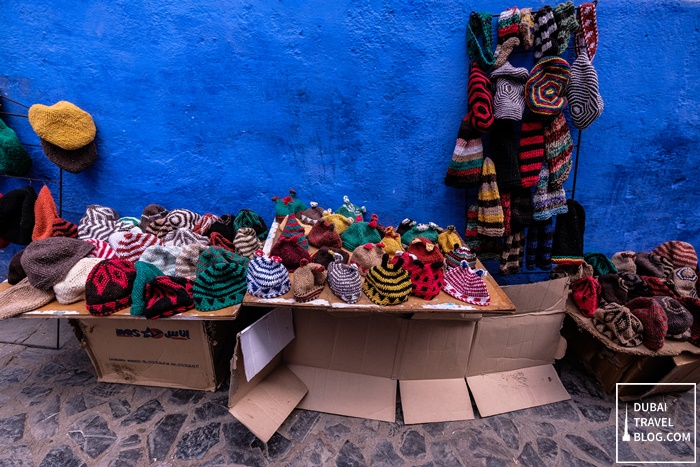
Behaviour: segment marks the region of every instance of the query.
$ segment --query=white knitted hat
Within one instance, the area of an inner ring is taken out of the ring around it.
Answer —
[[[60,282],[54,285],[53,289],[56,296],[57,301],[62,304],[69,304],[85,299],[85,290],[87,278],[92,268],[103,260],[100,258],[92,258],[88,257],[82,259],[72,267],[64,279]]]
[[[143,253],[139,259],[139,261],[150,263],[154,265],[163,272],[163,275],[172,276],[176,275],[176,262],[177,258],[181,253],[181,248],[177,246],[172,246],[154,245],[147,248]]]
[[[13,317],[28,311],[33,311],[51,302],[55,296],[52,290],[44,291],[33,287],[26,277],[19,282],[8,289],[0,292],[0,320]]]

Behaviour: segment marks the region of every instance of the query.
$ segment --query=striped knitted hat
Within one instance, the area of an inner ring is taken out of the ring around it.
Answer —
[[[350,256],[349,253],[344,250],[340,249],[332,249],[328,247],[321,247],[311,258],[311,262],[322,265],[328,269],[330,264],[334,261],[334,254],[341,254],[341,262],[348,265]]]
[[[200,219],[201,215],[190,210],[186,209],[174,209],[165,216],[165,222],[168,230],[172,231],[180,229],[186,229],[193,231]]]
[[[484,133],[488,131],[494,120],[494,100],[493,93],[491,89],[491,82],[486,74],[480,69],[476,63],[473,63],[470,72],[468,82],[468,113],[466,118],[473,129],[479,132]]]
[[[472,11],[470,17],[467,29],[467,50],[470,61],[475,61],[479,67],[485,70],[491,68],[494,63],[493,41],[492,34],[492,15],[488,12],[476,12]]]
[[[498,68],[504,65],[513,49],[520,45],[520,10],[516,7],[512,7],[502,12],[499,16],[497,26],[498,44],[494,55],[495,57],[494,68]]]
[[[594,59],[598,45],[598,33],[596,9],[595,3],[584,3],[579,6],[579,22],[581,26],[580,32],[587,51],[587,55],[592,63]]]
[[[444,181],[447,186],[458,188],[464,188],[478,185],[480,179],[483,163],[483,145],[480,133],[472,127],[466,117],[461,123],[452,157]]]
[[[298,217],[301,222],[306,225],[313,225],[320,220],[326,212],[323,208],[319,206],[317,202],[310,202],[310,207],[307,209],[298,213]],[[327,212],[330,213],[330,211]]]
[[[533,114],[528,114],[522,122],[519,145],[519,164],[522,186],[524,188],[530,188],[536,185],[538,180],[545,153],[544,132],[542,122]]]
[[[14,317],[28,311],[33,311],[51,302],[54,298],[54,293],[51,289],[43,291],[32,286],[26,277],[21,281],[9,288],[0,292],[0,320]]]
[[[140,226],[143,232],[150,233],[155,235],[158,232],[152,229],[151,228],[151,224],[155,221],[159,219],[163,219],[167,216],[168,212],[164,207],[157,204],[149,204],[143,209],[141,217]]]
[[[372,213],[370,222],[363,222],[365,221],[356,222],[351,225],[345,230],[341,236],[343,246],[347,251],[352,251],[359,246],[368,243],[381,243],[382,236],[378,229],[378,216]]]
[[[494,162],[499,193],[506,193],[511,189],[520,188],[522,184],[519,167],[519,154],[518,141],[516,133],[516,127],[520,123],[513,120],[508,120],[496,119],[492,129],[490,138],[491,148],[491,157]]]
[[[70,270],[64,279],[54,285],[53,290],[56,296],[56,300],[62,304],[69,304],[85,299],[85,289],[88,276],[93,267],[103,260],[99,258],[83,258],[76,263]]]
[[[434,222],[430,222],[427,224],[416,224],[411,227],[405,232],[401,234],[401,240],[403,245],[407,247],[417,238],[423,238],[428,240],[433,243],[437,243],[440,232],[438,226]]]
[[[362,286],[361,276],[357,265],[343,264],[343,256],[336,252],[334,255],[334,261],[328,265],[328,271],[327,280],[331,291],[345,302],[351,304],[357,302],[361,296]]]
[[[354,222],[354,219],[335,213],[333,214],[328,214],[323,216],[322,219],[329,222],[333,224],[335,231],[341,236],[347,228]]]
[[[107,259],[117,259],[118,257],[117,253],[108,242],[91,238],[83,240],[95,246],[94,250],[87,256],[96,258]]]
[[[300,244],[297,237],[288,237],[280,236],[276,244],[270,249],[270,255],[280,257],[284,266],[290,272],[294,272],[300,265],[302,260],[312,261],[307,249],[306,251]]]
[[[220,217],[215,215],[211,213],[207,213],[199,217],[199,219],[192,230],[194,233],[202,235],[208,235],[210,229],[213,224],[220,221]]]
[[[109,242],[116,251],[120,259],[131,261],[132,263],[136,262],[147,248],[154,245],[162,245],[163,243],[154,235],[146,233],[130,233],[116,232],[109,237]]]
[[[85,213],[79,222],[78,227],[79,239],[85,239],[92,238],[104,241],[108,241],[110,236],[116,229],[116,223],[119,218],[118,213],[113,209],[105,206],[95,205],[91,205],[86,208]]]
[[[524,229],[520,227],[504,237],[503,247],[500,260],[499,271],[501,275],[515,274],[521,271],[524,256],[525,242],[525,234]]]
[[[668,259],[673,268],[689,267],[692,269],[697,270],[698,266],[698,260],[696,252],[693,246],[686,242],[674,240],[674,241],[665,242],[650,252],[659,256]]]
[[[305,249],[308,249],[308,243],[307,238],[305,235],[305,230],[302,224],[300,224],[295,214],[290,214],[287,219],[283,228],[280,235],[280,239],[285,238],[296,238],[300,246],[301,246]]]
[[[315,299],[323,291],[327,277],[327,271],[325,267],[319,264],[314,263],[310,263],[303,259],[301,266],[294,274],[293,291],[294,299],[298,302],[307,302]]]
[[[78,229],[76,225],[62,218],[58,217],[53,220],[52,226],[52,230],[51,237],[57,237],[78,238]]]
[[[129,230],[133,228],[133,227],[137,227],[139,232],[143,232],[140,228],[140,220],[134,217],[128,216],[124,216],[126,217],[121,217],[117,220],[117,224],[121,224],[123,226],[119,226],[124,230]]]
[[[234,244],[231,240],[227,239],[224,235],[218,232],[212,232],[209,238],[209,245],[224,248],[232,252],[237,252]],[[257,240],[257,236],[255,239]],[[254,230],[253,233],[254,236]]]
[[[462,245],[462,241],[460,237],[457,233],[454,225],[450,225],[443,232],[438,235],[437,243],[440,248],[442,252],[446,254],[454,250],[454,248]]]
[[[401,235],[394,231],[394,229],[391,225],[385,228],[385,233],[384,237],[381,242],[384,246],[384,251],[390,255],[394,255],[397,251],[403,251],[403,247],[401,241]]]
[[[193,282],[189,279],[180,277],[162,276],[157,276],[156,278],[147,283],[144,289],[144,294],[145,306],[143,314],[147,319],[154,319],[172,316],[194,308],[193,293]]]
[[[196,264],[196,274],[197,276],[212,265],[220,263],[235,263],[244,265],[248,263],[248,260],[235,253],[233,253],[221,247],[208,247],[201,251]]]
[[[94,267],[89,273],[86,284],[86,308],[92,315],[101,316],[109,315],[122,309],[129,307],[131,300],[131,294],[136,274],[134,263],[123,259],[117,260],[103,260]]]
[[[504,223],[503,211],[501,205],[496,173],[494,164],[490,158],[486,156],[484,163],[482,172],[481,185],[478,195],[478,219],[477,230],[479,234],[491,237],[501,237],[504,232]]]
[[[256,250],[262,247],[261,241],[258,238],[254,229],[250,227],[243,227],[236,232],[236,234],[233,243],[237,253],[246,258],[251,258]]]
[[[423,237],[417,237],[412,240],[406,251],[406,253],[413,255],[422,262],[426,264],[431,264],[435,262],[444,261],[444,257],[441,252],[437,244]]]
[[[573,63],[571,79],[567,91],[567,97],[573,125],[579,129],[585,129],[597,119],[602,113],[604,109],[604,103],[599,91],[598,77],[595,69],[588,58],[585,53],[579,55]]]
[[[181,251],[176,260],[176,270],[175,275],[181,277],[186,277],[194,280],[196,276],[196,266],[200,256],[203,251],[209,248],[197,243],[196,243],[181,247]]]
[[[518,67],[514,67],[507,61],[504,65],[491,73],[491,77],[495,91],[493,103],[494,107],[494,116],[496,119],[521,120],[525,107],[525,98],[524,94],[525,84],[529,78],[529,73],[526,68]]]
[[[273,298],[287,293],[291,287],[289,273],[282,263],[282,259],[278,257],[266,257],[261,250],[257,250],[253,259],[249,262],[246,276],[247,284],[247,292],[254,296],[264,298]]]
[[[369,270],[362,286],[362,290],[369,299],[376,304],[382,306],[397,305],[408,300],[412,290],[412,285],[409,272],[401,267],[404,261],[402,256],[396,258],[395,264],[389,264],[389,254],[384,254],[382,258],[381,264],[373,267]]]
[[[132,289],[130,315],[135,316],[139,316],[144,314],[144,310],[146,305],[144,296],[144,292],[146,284],[159,276],[164,276],[163,272],[158,269],[155,265],[141,261],[137,261],[134,266],[136,271],[136,275],[134,281]]]
[[[576,18],[576,13],[573,1],[569,1],[557,5],[553,10],[557,26],[556,47],[556,51],[555,55],[562,55],[567,48],[571,35],[579,29],[579,24]]]
[[[22,267],[26,274],[32,286],[42,290],[49,290],[57,283],[64,279],[69,272],[71,268],[94,249],[93,245],[78,239],[59,237],[53,237],[30,243],[24,250],[20,259]]]
[[[176,261],[182,250],[180,247],[172,246],[154,245],[147,248],[142,254],[139,259],[139,261],[153,264],[162,272],[162,275],[168,275],[166,276],[176,275]]]
[[[549,166],[550,175],[549,184],[550,188],[556,188],[561,187],[568,177],[572,167],[572,161],[573,143],[568,125],[562,112],[549,124],[544,127],[545,157]]]
[[[450,295],[457,299],[474,305],[487,306],[490,304],[490,295],[485,282],[476,272],[470,269],[466,261],[462,261],[459,267],[455,267],[447,271],[444,278],[445,283],[443,290]]]
[[[548,164],[543,164],[540,173],[536,190],[533,196],[533,219],[536,221],[543,221],[557,215],[566,213],[568,210],[566,203],[566,195],[563,187],[551,189],[549,183],[549,171]]]
[[[668,331],[668,318],[662,306],[653,297],[639,297],[629,301],[626,305],[630,310],[632,314],[638,318],[642,324],[643,344],[652,350],[659,350],[664,346],[665,338]]]
[[[354,249],[350,258],[350,264],[356,264],[361,275],[365,275],[371,267],[381,264],[382,256],[386,254],[383,248],[385,246],[381,243],[373,244],[368,242],[367,244],[361,245]]]
[[[571,70],[567,61],[560,57],[546,57],[537,62],[531,71],[525,89],[525,96],[527,104],[531,111],[536,114],[547,117],[552,117],[562,112],[567,103],[566,98],[566,93],[571,75]]]
[[[473,269],[476,268],[476,264],[477,256],[468,246],[455,246],[455,248],[445,254],[445,266],[446,270],[453,269],[451,268],[459,267],[462,261],[467,261],[469,267]]]
[[[481,242],[478,232],[478,204],[472,204],[467,208],[465,231],[464,235],[465,245],[471,249],[476,251]]]
[[[357,221],[362,221],[367,210],[365,206],[358,206],[350,202],[349,197],[344,195],[343,200],[344,202],[342,206],[336,210],[336,214],[342,215],[353,219]]]
[[[184,227],[169,231],[162,239],[162,244],[169,246],[183,247],[193,243],[198,243],[204,246],[208,246],[210,242],[209,238],[203,235],[195,234],[192,230]]]
[[[35,190],[30,186],[21,188],[10,191],[0,198],[0,237],[9,242],[22,245],[28,245],[32,240],[32,234],[35,222],[34,215],[34,207],[37,197]]]
[[[545,56],[555,55],[557,50],[556,44],[557,36],[557,24],[555,19],[554,12],[550,6],[546,5],[538,10],[534,16],[535,29],[534,32],[534,59],[538,60]]]
[[[246,290],[246,283],[247,261],[236,261],[232,262],[221,262],[213,264],[198,273],[193,286],[194,307],[200,311],[212,311],[239,304],[243,301]]]
[[[320,221],[315,223],[308,234],[308,243],[315,247],[319,248],[325,246],[338,249],[342,248],[343,244],[341,237],[336,232],[333,224],[325,220]]]
[[[210,227],[207,235],[211,236],[212,234],[216,232],[220,233],[223,237],[229,240],[233,240],[236,234],[236,230],[233,225],[234,216],[229,214],[225,214],[220,216],[219,220],[215,221]]]
[[[613,342],[624,347],[635,347],[642,344],[642,337],[643,327],[641,321],[635,316],[630,311],[627,307],[614,303],[609,303],[595,310],[593,317],[593,324],[596,329]]]
[[[524,50],[529,50],[533,46],[534,42],[533,30],[535,25],[534,18],[532,12],[532,8],[524,8],[520,10],[520,22],[519,31],[521,40],[521,44]]]

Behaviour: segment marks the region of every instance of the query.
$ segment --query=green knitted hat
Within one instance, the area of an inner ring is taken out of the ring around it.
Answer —
[[[236,215],[232,222],[235,233],[241,229],[246,227],[254,229],[258,238],[262,240],[266,239],[269,231],[265,222],[258,214],[251,210],[247,209],[241,209]]]
[[[216,264],[221,263],[237,263],[246,266],[249,260],[222,247],[209,247],[202,251],[196,265],[196,277],[198,278],[203,271]]]
[[[198,274],[193,287],[193,296],[196,309],[200,311],[212,311],[235,305],[242,302],[246,291],[246,282],[247,264],[239,262],[232,263],[218,263],[211,266],[202,271]]]
[[[616,267],[604,254],[596,252],[591,252],[584,255],[584,261],[590,265],[591,265],[594,271],[594,276],[598,276],[608,274],[614,274],[618,272]]]
[[[343,243],[343,248],[351,252],[355,250],[358,246],[368,243],[381,243],[382,237],[378,229],[378,217],[376,214],[372,214],[370,222],[354,222],[345,230],[341,236]]]
[[[366,212],[365,206],[358,207],[358,206],[351,203],[348,196],[343,196],[344,203],[335,213],[351,218],[355,220],[360,221],[364,220],[364,215]]]
[[[130,310],[130,315],[135,316],[139,316],[144,314],[145,307],[144,290],[147,283],[159,276],[164,275],[162,271],[153,264],[141,261],[135,262],[136,274],[131,295],[132,302]]]
[[[438,226],[431,222],[427,224],[417,224],[410,228],[406,233],[402,234],[401,239],[402,244],[406,247],[417,237],[422,237],[428,239],[433,243],[437,244],[439,235]]]
[[[32,165],[32,161],[29,155],[20,142],[14,130],[10,128],[0,119],[0,174],[18,176],[25,176],[30,170]]]
[[[303,248],[308,250],[308,243],[307,239],[305,235],[305,230],[296,217],[296,214],[290,214],[287,218],[285,225],[280,235],[280,238],[286,238],[299,237],[297,241]]]
[[[271,199],[276,202],[275,211],[276,211],[275,218],[277,222],[281,222],[285,216],[306,210],[308,207],[302,201],[297,198],[295,190],[289,190],[290,195],[283,198],[280,198],[276,196]]]

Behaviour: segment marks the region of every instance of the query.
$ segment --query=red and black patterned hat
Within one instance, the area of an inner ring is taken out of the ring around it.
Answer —
[[[154,319],[171,316],[184,312],[190,309],[194,308],[193,289],[194,282],[190,279],[182,277],[166,276],[159,276],[145,284],[144,295],[145,306],[144,311],[144,316],[149,319]]]
[[[131,294],[136,274],[135,264],[127,260],[115,259],[108,259],[100,262],[93,268],[88,276],[86,284],[86,308],[92,315],[101,316],[109,315],[115,312],[130,306],[131,302]]]

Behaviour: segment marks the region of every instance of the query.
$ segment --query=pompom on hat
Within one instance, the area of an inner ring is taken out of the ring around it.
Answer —
[[[287,269],[283,266],[281,258],[272,256],[266,257],[261,250],[257,250],[253,259],[249,262],[246,276],[247,284],[247,292],[251,295],[262,298],[273,298],[285,294],[290,291],[291,285],[290,278]]]
[[[457,247],[463,246],[461,239],[457,233],[454,225],[449,225],[445,230],[438,235],[437,243],[444,254],[446,254],[452,251]]]
[[[320,207],[317,202],[312,201],[309,208],[305,210],[298,213],[298,217],[301,222],[306,225],[313,225],[320,220],[326,213],[330,214],[330,211],[327,211]]]
[[[345,230],[341,236],[344,248],[349,251],[352,251],[359,246],[368,243],[380,243],[382,238],[379,230],[378,217],[376,214],[372,214],[370,222],[363,222],[365,221],[356,222],[351,225]]]
[[[290,195],[282,198],[276,196],[271,199],[275,202],[275,219],[277,222],[281,222],[285,216],[298,213],[308,209],[307,205],[297,198],[295,190],[289,190]]]
[[[122,259],[117,260],[103,260],[90,271],[86,283],[86,308],[92,315],[101,316],[109,315],[115,312],[128,307],[131,302],[131,294],[136,275],[135,263]]]
[[[459,300],[468,303],[481,306],[488,306],[490,303],[490,295],[487,287],[483,279],[475,271],[471,269],[466,261],[462,261],[459,267],[452,268],[446,272],[444,278],[445,284],[443,289],[446,293]]]
[[[430,241],[432,243],[437,243],[440,232],[438,226],[434,223],[430,222],[426,224],[415,224],[407,231],[401,234],[401,240],[403,245],[407,247],[417,238],[423,238]]]
[[[65,150],[75,150],[85,147],[94,140],[96,133],[96,127],[91,115],[70,102],[60,101],[51,106],[35,104],[30,107],[28,113],[29,122],[36,134],[44,140]]]
[[[530,72],[530,77],[527,81],[525,88],[525,96],[527,105],[532,112],[542,117],[553,117],[562,112],[567,103],[566,93],[571,75],[571,70],[567,61],[560,57],[545,57],[538,62]]]

